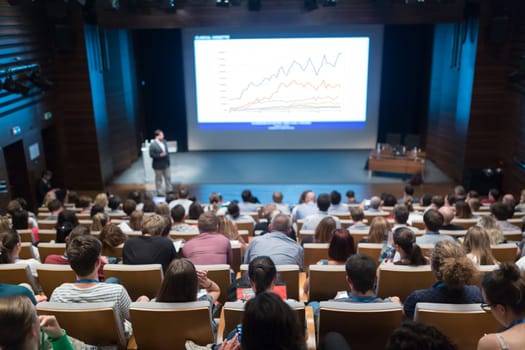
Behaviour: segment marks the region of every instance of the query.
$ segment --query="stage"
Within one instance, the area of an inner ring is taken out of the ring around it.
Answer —
[[[272,191],[282,191],[286,202],[295,203],[303,190],[310,189],[317,193],[337,190],[343,194],[351,188],[360,199],[376,193],[389,192],[397,196],[401,195],[407,176],[397,174],[375,173],[369,179],[366,163],[371,150],[339,150],[310,151],[205,151],[181,152],[170,154],[172,182],[176,186],[182,184],[189,186],[191,194],[202,202],[206,202],[210,192],[221,192],[225,201],[240,199],[240,193],[247,188],[264,203],[271,201]],[[115,177],[110,187],[114,191],[121,194],[133,188],[143,188],[154,191],[153,171],[148,167],[146,172],[141,157],[127,170]],[[417,188],[416,192],[427,192],[444,194],[454,187],[453,181],[427,159],[425,163],[425,184]]]

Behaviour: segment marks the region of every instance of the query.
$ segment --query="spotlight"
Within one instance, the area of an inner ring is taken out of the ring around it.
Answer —
[[[216,6],[219,7],[229,7],[230,5],[230,4],[229,0],[216,0]]]
[[[311,11],[317,9],[318,7],[318,5],[317,0],[304,0],[304,7],[307,11]]]
[[[53,87],[53,83],[42,76],[41,73],[40,69],[37,69],[33,71],[29,77],[29,79],[33,84],[34,85],[44,91],[46,91]]]
[[[24,84],[19,80],[21,79],[15,80],[13,79],[11,75],[9,75],[4,82],[3,85],[4,90],[5,90],[12,93],[23,94],[21,95],[27,96],[29,92],[30,88],[30,87]]]

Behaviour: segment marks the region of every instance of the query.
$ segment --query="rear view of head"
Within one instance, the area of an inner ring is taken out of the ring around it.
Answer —
[[[248,267],[248,274],[252,288],[256,294],[266,291],[271,291],[276,282],[277,274],[276,268],[274,263],[269,256],[260,256],[253,259],[250,263]]]
[[[433,209],[429,209],[424,213],[423,218],[424,224],[428,231],[433,232],[438,232],[443,225],[444,221],[443,215],[437,210]]]
[[[438,281],[443,283],[450,289],[460,289],[469,284],[476,278],[477,270],[470,259],[466,257],[464,250],[458,243],[450,241],[440,241],[436,243],[431,255],[431,267]]]
[[[478,226],[473,226],[468,229],[463,242],[463,246],[466,252],[466,253],[470,253],[477,257],[479,265],[491,265],[496,263],[496,262],[492,255],[490,245],[490,239],[488,233],[482,228]]]
[[[0,298],[0,323],[3,327],[0,327],[0,348],[8,350],[15,349],[39,348],[40,335],[40,329],[37,316],[33,305],[29,298],[21,295]]]
[[[297,313],[290,308],[279,296],[270,292],[264,292],[257,295],[246,303],[242,326],[243,326],[243,334],[241,342],[242,349],[257,350],[279,349],[294,350],[301,350],[305,348],[304,333],[298,319]]]
[[[352,207],[350,210],[351,217],[354,222],[356,222],[363,221],[365,217],[364,214],[363,210],[359,207]]]
[[[328,253],[329,258],[335,261],[340,262],[346,262],[349,256],[355,253],[355,247],[353,238],[350,234],[347,229],[338,229],[334,231],[332,237],[329,244]]]
[[[104,227],[100,233],[100,240],[105,246],[112,247],[116,247],[123,243],[127,240],[127,236],[123,232],[119,226],[114,224],[109,224]]]
[[[291,229],[291,223],[290,218],[288,215],[282,214],[278,214],[273,217],[273,218],[271,222],[271,231],[274,232],[279,232],[283,233],[287,235],[290,233]]]
[[[101,243],[95,237],[88,235],[82,235],[74,238],[68,241],[66,251],[71,267],[79,277],[84,277],[90,275],[95,269],[101,253]]]
[[[194,301],[197,299],[198,285],[198,279],[195,267],[191,261],[187,259],[182,258],[180,259],[176,259],[171,262],[166,273],[162,284],[156,298],[157,302],[185,302]]]
[[[402,225],[406,224],[409,217],[409,212],[408,207],[402,204],[399,204],[394,207],[393,211],[394,219],[397,224],[402,224]]]
[[[419,246],[415,243],[416,241],[415,235],[413,231],[404,227],[402,227],[395,230],[393,234],[393,240],[395,245],[404,252],[409,265],[419,266],[420,265],[425,265],[427,262],[423,255]]]
[[[15,262],[15,258],[14,254],[20,242],[20,238],[18,234],[15,230],[11,229],[7,229],[7,230],[0,232],[0,263],[4,264],[11,263]]]
[[[228,205],[227,210],[228,213],[231,217],[236,218],[240,216],[240,209],[237,203],[233,202]]]
[[[349,257],[345,265],[348,280],[354,290],[361,293],[366,293],[372,290],[374,287],[376,275],[376,263],[373,258],[365,254],[358,253]]]
[[[451,342],[448,338],[435,327],[421,323],[417,323],[413,321],[405,321],[402,325],[393,332],[389,338],[385,350],[456,350],[457,346]]]
[[[332,216],[326,216],[320,221],[315,230],[314,237],[314,243],[327,243],[331,240],[333,233],[336,228],[336,223]]]
[[[161,236],[165,228],[166,224],[165,218],[157,214],[153,214],[155,215],[150,215],[145,217],[143,220],[142,226],[142,230],[143,234],[148,234],[152,236]]]
[[[201,214],[198,220],[198,228],[200,233],[213,233],[218,231],[219,221],[217,216],[212,212],[208,212]]]
[[[482,288],[486,298],[486,302],[493,305],[492,307],[495,308],[502,306],[506,308],[513,313],[515,317],[522,318],[525,314],[525,298],[523,297],[525,294],[525,281],[521,275],[520,271],[516,265],[510,262],[503,262],[498,269],[490,272],[485,275],[482,281]],[[504,324],[504,326],[508,326],[508,324]]]
[[[341,201],[341,193],[335,190],[331,192],[330,195],[331,204],[334,205],[339,205]]]
[[[390,229],[390,225],[384,217],[378,216],[374,217],[371,223],[368,238],[368,243],[380,243],[386,240]]]

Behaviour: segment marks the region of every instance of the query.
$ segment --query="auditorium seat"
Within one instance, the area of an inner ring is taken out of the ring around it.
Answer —
[[[38,245],[38,249],[40,257],[41,262],[44,263],[47,256],[56,254],[57,255],[63,255],[65,252],[66,244],[64,243],[51,243],[43,242]]]
[[[429,288],[436,280],[432,271],[430,265],[415,266],[411,266],[388,264],[382,264],[379,266],[377,286],[377,296],[381,298],[386,298],[392,296],[398,296],[403,301],[414,291],[416,290]]]
[[[464,230],[439,230],[439,233],[443,235],[447,235],[452,237],[456,239],[459,237],[462,237],[466,235],[467,230],[466,229]]]
[[[0,264],[0,283],[11,284],[19,284],[24,283],[28,284],[32,287],[35,292],[39,292],[39,287],[35,279],[32,274],[30,267],[26,264],[18,264]]]
[[[170,231],[169,235],[172,240],[182,240],[187,241],[198,236],[199,234],[198,232],[192,233],[186,232]]]
[[[154,350],[161,350],[184,349],[186,340],[191,340],[200,345],[205,345],[213,342],[213,337],[211,319],[211,314],[208,301],[195,301],[197,302],[177,303],[143,302],[135,302],[131,304],[130,311],[130,316],[133,327],[133,333],[138,349]]]
[[[278,279],[286,284],[287,297],[291,299],[299,300],[299,266],[295,265],[276,265],[276,269],[278,273]],[[248,264],[243,264],[240,268],[241,273],[245,273],[248,269]]]
[[[52,229],[56,230],[57,220],[40,220],[39,219],[38,224],[39,229],[48,230]]]
[[[24,242],[22,242],[21,245],[21,249],[19,255],[20,258],[23,259],[35,259],[35,255],[33,251],[33,247],[32,243]]]
[[[381,254],[381,252],[385,244],[383,243],[358,243],[357,249],[357,253],[360,253],[368,255],[374,259],[377,263],[379,263],[379,259]]]
[[[250,221],[235,221],[235,225],[236,224],[238,230],[246,230],[248,231],[250,236],[253,236],[254,230],[254,222]]]
[[[313,237],[315,234],[315,230],[307,230],[301,229],[303,230],[298,231],[297,238],[298,236],[298,243],[301,243],[305,237],[311,237],[311,242],[313,242]]]
[[[132,300],[136,300],[140,296],[145,295],[151,299],[157,295],[163,280],[163,275],[162,266],[158,264],[132,265],[116,264],[106,264],[103,269],[105,278],[114,277],[118,278],[120,282],[126,289]]]
[[[320,301],[332,299],[335,297],[338,291],[347,291],[349,287],[346,277],[345,265],[311,265],[309,272],[309,280],[308,301]]]
[[[357,247],[359,243],[362,239],[367,238],[369,233],[369,228],[365,228],[367,229],[350,229],[349,232],[353,239],[355,247],[356,252],[357,251]]]
[[[491,245],[491,251],[495,259],[499,262],[504,262],[508,261],[511,262],[515,262],[517,258],[518,248],[515,243],[505,243],[503,244]]]
[[[217,343],[221,343],[226,336],[239,324],[242,324],[242,319],[244,312],[245,302],[241,301],[237,301],[233,302],[227,302],[223,307],[221,314],[217,335]],[[315,328],[311,307],[305,307],[304,303],[291,300],[285,300],[291,308],[297,312],[301,324],[306,331],[305,334],[307,346],[307,350],[316,349]]]
[[[48,242],[55,241],[56,237],[56,229],[54,228],[52,229],[39,229],[39,242]]]
[[[116,346],[120,349],[127,349],[127,344],[122,321],[114,303],[110,302],[90,303],[60,303],[42,302],[37,305],[37,313],[40,315],[54,315],[61,327],[67,330],[67,335],[80,340],[88,344],[98,346]]]
[[[522,231],[523,229],[523,218],[513,218],[506,220],[513,225],[518,226]]]
[[[233,253],[231,267],[234,272],[237,273],[240,271],[240,267],[242,263],[242,252],[241,245],[239,241],[230,241],[230,242],[232,249],[232,255]]]
[[[207,276],[219,286],[220,290],[220,295],[218,299],[223,305],[227,299],[227,294],[228,288],[231,283],[231,278],[230,265],[226,264],[217,264],[215,265],[195,265],[196,270],[204,270],[208,272]]]
[[[451,222],[451,224],[462,226],[465,229],[467,229],[471,227],[471,226],[475,226],[478,222],[478,218],[462,219],[458,218],[454,218]]]
[[[76,276],[75,272],[71,269],[70,265],[48,264],[41,264],[36,267],[39,283],[45,295],[50,298],[54,289],[64,283],[74,283],[76,280]]]
[[[516,231],[503,231],[503,235],[505,240],[509,242],[511,241],[516,242],[520,242],[522,239],[522,232],[518,230]]]
[[[324,259],[328,259],[328,251],[329,243],[307,243],[303,245],[304,253],[304,271],[308,272],[309,266],[317,264],[318,261]]]
[[[123,243],[119,245],[114,247],[111,247],[104,245],[102,249],[101,255],[109,257],[112,257],[121,259],[122,257],[122,253],[124,245]]]
[[[481,309],[480,304],[451,304],[429,303],[417,303],[413,320],[434,326],[458,345],[458,350],[469,350],[476,349],[478,341],[484,334],[498,332],[500,328],[497,322],[491,312],[487,312]]]
[[[337,332],[344,336],[352,350],[360,350],[383,349],[389,336],[400,324],[403,317],[402,306],[396,303],[349,303],[330,301],[325,301],[320,303],[318,326],[318,334],[317,339],[321,339],[327,333],[332,331]]]

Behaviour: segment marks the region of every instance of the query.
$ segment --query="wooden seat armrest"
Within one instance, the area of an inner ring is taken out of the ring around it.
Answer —
[[[305,307],[306,329],[306,341],[307,349],[310,350],[316,350],[316,339],[315,324],[313,312],[313,308],[311,306],[307,306]]]
[[[221,344],[223,341],[223,336],[225,328],[225,321],[224,312],[224,308],[222,308],[221,312],[220,319],[217,332],[217,337],[216,342],[217,344]]]

